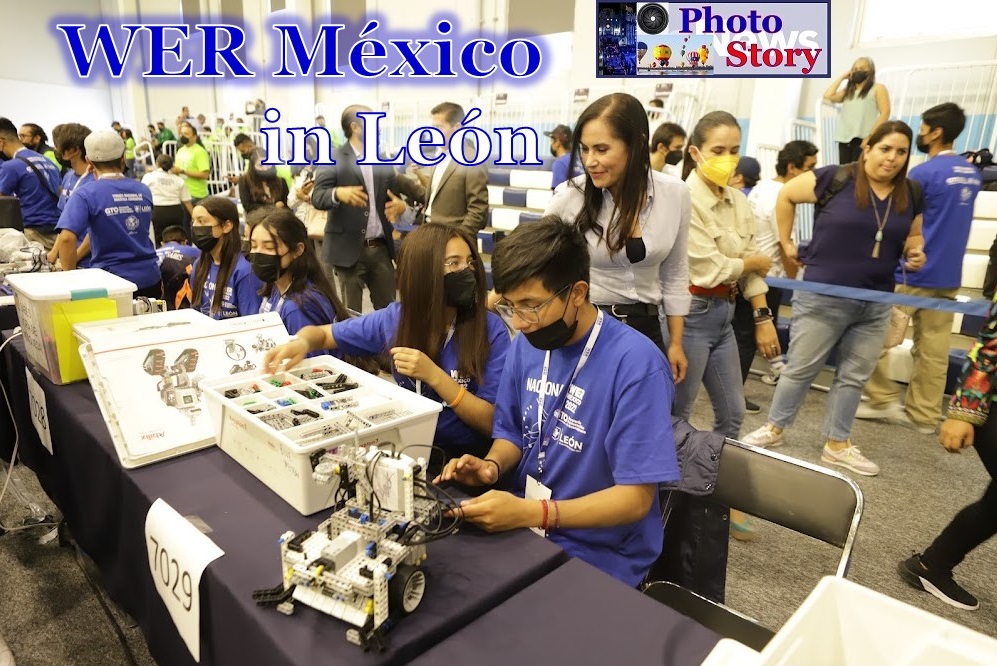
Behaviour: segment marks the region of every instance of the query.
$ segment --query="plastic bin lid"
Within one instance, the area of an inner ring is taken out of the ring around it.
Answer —
[[[131,294],[137,290],[137,285],[102,269],[78,269],[71,271],[11,274],[7,276],[7,281],[15,291],[32,300],[39,301],[53,301],[75,300]]]

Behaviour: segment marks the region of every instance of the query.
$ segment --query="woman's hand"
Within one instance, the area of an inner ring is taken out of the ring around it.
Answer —
[[[939,440],[943,447],[950,452],[959,453],[962,449],[973,445],[974,439],[974,426],[967,422],[950,418],[945,420],[940,429],[939,434]]]
[[[909,249],[905,256],[905,265],[907,270],[914,272],[923,268],[926,262],[926,256],[922,248],[918,247]]]
[[[783,259],[783,265],[787,275],[791,279],[795,279],[800,267],[798,256],[798,248],[793,242],[785,243],[780,242],[780,249]]]
[[[756,345],[759,353],[766,359],[771,359],[777,356],[781,353],[781,349],[775,327],[773,322],[771,320],[764,322],[755,324],[755,333]]]
[[[273,374],[281,370],[281,364],[286,362],[285,370],[293,367],[302,361],[304,357],[309,351],[309,344],[304,340],[298,338],[287,343],[278,346],[266,352],[262,361],[262,369],[269,374]]]
[[[681,344],[673,344],[668,345],[666,356],[671,366],[673,377],[673,381],[676,385],[682,382],[686,375],[688,367],[688,361]]]
[[[764,278],[772,268],[773,262],[769,256],[759,253],[749,255],[743,259],[745,268],[745,272],[752,272],[757,274]]]
[[[439,374],[443,372],[428,356],[421,351],[413,348],[395,347],[389,351],[394,363],[395,369],[401,374],[412,379],[419,380],[429,385],[433,385]]]

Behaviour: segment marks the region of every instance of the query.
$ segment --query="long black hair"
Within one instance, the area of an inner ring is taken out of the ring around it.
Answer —
[[[203,208],[222,225],[227,222],[232,224],[231,231],[223,233],[219,240],[221,245],[219,266],[215,289],[210,310],[213,315],[221,311],[225,289],[241,255],[241,240],[238,209],[232,201],[225,197],[213,196],[200,200],[197,205]],[[210,252],[202,251],[192,283],[192,307],[196,309],[200,307],[204,288],[213,260]],[[243,315],[256,313],[238,313]]]
[[[587,171],[583,187],[571,180],[571,186],[583,190],[584,204],[576,220],[579,229],[583,234],[591,230],[606,241],[611,254],[615,254],[624,248],[646,199],[650,166],[649,137],[649,126],[643,104],[633,96],[625,93],[614,93],[600,98],[588,106],[579,117],[573,133],[573,144],[570,163],[575,164],[580,158],[582,131],[587,123],[599,118],[606,123],[613,135],[627,145],[628,157],[618,190],[618,201],[615,196],[616,211],[605,229],[597,221],[603,205],[603,194],[601,188],[595,186]]]
[[[262,225],[274,239],[278,239],[284,243],[289,251],[293,251],[300,245],[303,249],[301,255],[292,260],[287,269],[291,276],[291,281],[285,295],[300,306],[304,304],[305,299],[314,300],[316,290],[332,307],[337,322],[348,318],[347,311],[324,272],[310,240],[304,223],[285,207],[266,206],[251,213],[247,220],[247,234],[250,238],[256,226]],[[261,288],[259,295],[265,298],[271,294],[274,288],[274,282],[268,282]],[[308,289],[310,283],[314,288]]]

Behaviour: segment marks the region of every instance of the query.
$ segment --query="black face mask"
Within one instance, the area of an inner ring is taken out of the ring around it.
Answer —
[[[683,151],[679,150],[668,152],[665,157],[665,164],[673,166],[679,164],[683,159]]]
[[[916,146],[919,151],[927,154],[929,151],[929,144],[924,142],[923,138],[920,134],[915,137],[915,142]]]
[[[861,84],[866,81],[868,77],[868,73],[863,71],[852,72],[851,81],[856,84]]]
[[[550,151],[552,156],[557,157],[557,154],[554,147],[553,142],[550,147]]]
[[[183,145],[187,145],[191,142],[189,138],[185,136],[181,136],[179,139],[180,144]]]
[[[477,282],[475,273],[470,267],[462,270],[445,274],[444,279],[444,287],[445,301],[447,305],[462,310],[472,310],[476,304]]]
[[[281,266],[281,256],[259,253],[250,253],[249,257],[254,275],[262,281],[266,283],[274,283],[280,276],[282,271]]]
[[[194,226],[192,229],[193,242],[196,247],[204,252],[209,252],[216,246],[220,239],[214,236],[212,231],[212,227],[202,226]]]
[[[524,332],[525,337],[531,345],[538,349],[549,351],[563,347],[575,333],[577,326],[577,320],[569,326],[564,320],[563,317],[567,310],[568,303],[566,299],[564,311],[559,319],[550,324],[532,332]]]

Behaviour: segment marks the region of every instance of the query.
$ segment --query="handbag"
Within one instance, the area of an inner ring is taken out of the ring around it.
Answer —
[[[910,315],[907,309],[904,307],[894,305],[891,309],[891,316],[886,336],[885,345],[885,349],[891,349],[901,344],[905,339],[910,320]],[[902,264],[903,286],[906,287],[906,269]]]
[[[23,221],[20,204],[16,196],[0,195],[0,228],[8,228],[23,232]]]

